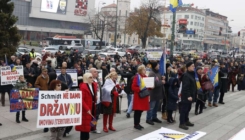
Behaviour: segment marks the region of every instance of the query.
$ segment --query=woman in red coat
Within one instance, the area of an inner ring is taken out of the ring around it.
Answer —
[[[95,108],[97,97],[96,92],[97,94],[97,86],[94,82],[93,84],[93,78],[91,73],[85,73],[83,77],[83,83],[80,84],[80,89],[82,92],[82,124],[75,127],[76,131],[80,131],[80,140],[88,140],[89,138],[89,133],[91,129],[91,121],[93,120],[93,116],[95,116],[96,112],[95,113]]]
[[[144,128],[140,125],[140,120],[142,112],[144,111],[148,111],[149,109],[149,97],[142,98],[141,99],[139,95],[140,91],[140,88],[138,84],[138,76],[139,74],[140,78],[147,77],[146,74],[146,70],[144,65],[140,65],[137,70],[138,72],[138,73],[134,78],[132,83],[132,87],[131,87],[134,94],[133,106],[134,114],[134,128],[140,130]]]

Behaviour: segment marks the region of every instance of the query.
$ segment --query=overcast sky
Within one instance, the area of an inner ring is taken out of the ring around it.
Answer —
[[[181,1],[185,4],[189,4],[194,3],[194,7],[198,6],[198,8],[208,8],[214,12],[215,12],[228,17],[228,20],[233,20],[235,21],[230,21],[230,24],[229,24],[232,28],[233,33],[237,33],[240,30],[245,28],[245,9],[244,4],[245,6],[245,0],[203,0],[183,0]],[[146,0],[131,0],[131,8],[133,11],[134,7],[139,7],[142,2]],[[106,5],[111,4],[112,4],[114,0],[96,0],[96,6],[98,6],[99,1],[107,2],[106,3]],[[171,0],[167,0],[168,5],[169,3],[169,1]]]

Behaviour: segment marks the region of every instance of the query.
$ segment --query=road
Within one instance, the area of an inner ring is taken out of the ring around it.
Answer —
[[[190,120],[195,123],[195,127],[190,128],[187,132],[178,128],[178,119],[179,117],[177,112],[177,124],[168,124],[164,121],[163,123],[152,126],[145,123],[146,114],[145,112],[142,114],[141,123],[145,128],[144,130],[140,131],[133,129],[133,119],[132,117],[128,119],[125,117],[126,113],[119,114],[115,117],[114,122],[114,126],[117,131],[113,132],[97,134],[90,134],[91,137],[90,140],[131,140],[138,137],[163,127],[187,133],[191,133],[195,131],[200,131],[205,132],[208,134],[200,140],[227,140],[237,133],[245,127],[245,101],[244,103],[245,98],[244,91],[236,92],[232,93],[230,92],[226,93],[224,101],[225,101],[225,105],[219,105],[219,107],[208,107],[208,109],[205,109],[203,114],[196,116],[194,114],[194,104],[190,114]],[[19,124],[15,123],[15,113],[9,113],[9,103],[4,107],[0,107],[0,122],[4,124],[0,128],[0,140],[50,140],[50,133],[42,133],[42,129],[36,129],[37,111],[27,111],[27,117],[30,121],[28,123],[22,122]],[[78,140],[80,135],[80,134],[73,129],[71,133],[68,137],[64,138],[64,140]],[[122,110],[126,109],[126,102],[127,100],[124,96],[122,103]],[[98,122],[98,129],[102,131],[102,118]],[[160,119],[160,111],[158,115]],[[130,115],[133,116],[133,113]]]

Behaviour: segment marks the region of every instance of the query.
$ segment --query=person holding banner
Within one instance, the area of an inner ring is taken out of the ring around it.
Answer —
[[[62,137],[65,130],[65,128],[63,127],[52,127],[51,129],[50,127],[51,136],[51,140],[61,140],[60,137]],[[49,86],[49,89],[52,90],[57,91],[61,91],[61,81],[57,80],[52,80]]]
[[[93,121],[97,118],[93,117],[96,115],[96,109],[97,91],[97,87],[96,83],[93,82],[93,78],[91,73],[85,73],[83,77],[83,83],[80,84],[80,89],[82,92],[82,124],[75,127],[76,132],[77,131],[80,131],[80,140],[89,140],[89,132],[91,131],[92,123],[91,121]]]
[[[108,133],[107,125],[108,117],[109,119],[109,130],[113,131],[117,131],[113,128],[112,123],[113,125],[113,118],[115,114],[116,113],[120,113],[119,104],[119,95],[121,92],[123,88],[122,88],[117,84],[116,83],[118,76],[116,72],[112,72],[104,78],[106,79],[106,80],[103,86],[102,91],[102,108],[101,112],[103,115],[103,131],[107,133]]]
[[[69,90],[70,88],[71,90],[73,83],[73,79],[72,81],[71,75],[66,73],[66,67],[62,67],[61,69],[61,73],[58,77],[57,79],[61,81],[67,85]]]
[[[21,89],[26,89],[28,86],[28,84],[25,80],[23,75],[20,75],[19,78],[18,82],[17,80],[15,87],[14,85],[14,89],[20,90]],[[25,110],[23,110],[22,113],[22,121],[27,122],[28,122],[28,121],[25,116]],[[16,123],[20,123],[19,116],[20,116],[20,112],[18,112],[20,111],[16,112]]]

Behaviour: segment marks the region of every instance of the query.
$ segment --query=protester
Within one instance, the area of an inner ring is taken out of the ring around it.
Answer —
[[[102,112],[101,112],[103,115],[103,131],[107,133],[108,133],[107,125],[108,117],[109,119],[109,130],[113,131],[117,131],[116,130],[112,125],[113,125],[113,118],[115,114],[116,113],[120,113],[119,104],[119,95],[121,92],[123,88],[124,87],[121,87],[116,83],[118,76],[116,72],[111,72],[111,73],[107,75],[105,79],[106,79],[102,89]]]
[[[66,72],[66,67],[62,67],[61,70],[61,74],[56,78],[59,80],[63,83],[67,85],[69,90],[70,88],[71,90],[73,83],[73,79],[72,81],[71,75]]]
[[[173,119],[173,111],[176,111],[177,107],[177,102],[179,98],[178,98],[179,82],[177,78],[174,78],[172,76],[169,80],[169,92],[167,102],[167,122],[170,123],[174,123],[175,121],[175,119]]]
[[[91,130],[91,122],[94,117],[95,117],[96,113],[96,109],[97,91],[97,87],[96,83],[93,82],[93,78],[91,73],[85,73],[83,77],[83,83],[82,83],[79,85],[80,89],[82,92],[82,124],[75,127],[76,131],[79,131],[80,133],[80,140],[89,140],[89,133]]]
[[[27,61],[26,66],[24,69],[24,75],[27,82],[32,84],[32,86],[34,86],[36,74],[34,70],[30,65],[30,62],[28,62]]]
[[[43,68],[45,69],[42,69],[42,71],[41,75],[37,77],[37,79],[35,83],[35,87],[38,88],[40,89],[38,90],[48,90],[49,77],[47,71],[48,73],[47,69]]]
[[[141,117],[143,111],[148,111],[150,109],[149,104],[149,96],[142,98],[139,95],[142,90],[141,85],[144,85],[144,82],[142,78],[147,77],[146,74],[146,70],[144,65],[140,65],[137,70],[138,74],[134,77],[132,85],[132,89],[134,96],[133,101],[134,119],[134,128],[140,130],[144,128],[144,127],[140,125],[140,121]]]
[[[61,140],[60,137],[62,137],[65,130],[65,128],[63,127],[52,127],[51,129],[50,127],[51,136],[51,140]],[[50,90],[57,91],[61,91],[61,81],[57,80],[54,80],[50,83],[49,88]]]
[[[19,90],[23,89],[27,89],[29,87],[27,82],[25,80],[23,75],[20,75],[18,80],[17,80],[15,85],[14,88],[15,89]],[[23,110],[22,113],[22,121],[27,122],[28,122],[28,121],[25,116],[25,110]],[[19,111],[17,112],[16,113],[16,123],[20,123],[19,117],[20,115],[20,111]]]
[[[152,69],[153,70],[149,73],[148,77],[154,77],[154,89],[153,87],[150,91],[150,100],[149,104],[150,108],[147,112],[146,119],[146,123],[151,124],[149,125],[154,125],[154,122],[159,123],[163,123],[157,117],[157,112],[159,105],[160,101],[164,96],[164,87],[165,81],[162,76],[160,72],[159,71],[159,64],[157,62],[153,62],[151,63]]]
[[[194,64],[193,62],[189,62],[186,64],[187,72],[183,75],[182,79],[182,83],[181,100],[180,117],[180,123],[179,128],[186,130],[188,130],[188,127],[186,126],[194,126],[194,124],[189,121],[189,113],[191,109],[192,102],[196,101],[195,100],[197,90],[195,78],[195,74],[194,69],[195,69]]]
[[[219,103],[221,104],[225,104],[224,101],[224,96],[227,91],[227,87],[228,81],[227,77],[228,73],[228,69],[225,65],[225,63],[221,63],[220,66],[220,70],[224,75],[225,76],[221,77],[221,83],[222,83],[220,88],[220,92]],[[243,82],[243,86],[244,84],[243,88],[245,86],[245,84],[244,86],[245,82]],[[244,80],[244,75],[242,79]]]

